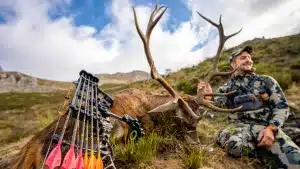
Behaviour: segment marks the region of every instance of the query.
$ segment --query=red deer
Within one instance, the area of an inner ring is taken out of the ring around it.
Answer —
[[[203,98],[207,96],[221,95],[225,94],[211,93],[206,93],[200,86],[198,89],[197,95],[195,96],[184,94],[178,94],[157,71],[152,57],[149,45],[150,41],[150,36],[152,31],[167,9],[165,6],[159,7],[157,3],[150,17],[146,32],[146,34],[143,34],[139,27],[135,10],[133,7],[134,20],[137,31],[143,43],[145,54],[151,69],[151,77],[159,82],[169,93],[168,95],[163,95],[152,92],[148,92],[136,89],[127,89],[113,94],[114,102],[110,110],[115,113],[122,116],[123,115],[128,114],[139,119],[146,131],[151,129],[151,123],[155,120],[159,120],[157,115],[167,112],[173,112],[173,116],[179,119],[182,124],[187,125],[189,129],[195,129],[197,123],[201,118],[201,113],[198,108],[202,106],[219,112],[233,112],[238,111],[241,107],[234,109],[224,109],[217,107],[211,102]],[[10,167],[14,169],[30,169],[34,168],[39,169],[41,167],[51,140],[52,135],[56,129],[57,119],[48,126],[34,136],[21,150],[18,156],[15,158]],[[198,13],[201,17],[213,25],[218,28],[220,40],[218,50],[214,59],[213,69],[205,80],[207,82],[216,76],[223,76],[232,74],[235,70],[228,72],[219,72],[217,66],[225,41],[239,33],[241,30],[228,36],[225,36],[220,16],[219,25],[213,22],[199,13]],[[116,120],[110,119],[113,121],[114,127],[112,130],[116,137],[122,138],[126,133],[128,126]],[[72,131],[75,120],[69,120],[71,121],[66,128],[65,137],[70,139],[72,136]],[[63,146],[62,149],[63,155],[68,151],[69,146]],[[63,128],[63,123],[59,123],[56,131],[61,131]],[[60,119],[60,121],[64,121],[68,115],[64,114]],[[154,19],[155,15],[159,13],[163,8],[163,11]],[[227,93],[224,95],[228,95],[232,93]]]

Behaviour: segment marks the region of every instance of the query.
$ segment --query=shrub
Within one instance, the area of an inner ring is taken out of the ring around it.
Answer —
[[[284,70],[281,72],[272,72],[271,76],[273,76],[277,81],[280,85],[283,90],[287,89],[292,82],[292,77],[290,71],[284,71]]]
[[[186,80],[181,80],[176,83],[176,85],[175,85],[177,90],[182,91],[187,94],[194,95],[197,93],[197,89],[198,79],[196,78],[191,79],[190,81]]]

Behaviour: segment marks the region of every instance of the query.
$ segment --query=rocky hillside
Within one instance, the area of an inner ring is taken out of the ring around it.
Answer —
[[[0,93],[11,92],[49,92],[62,91],[67,90],[74,87],[72,82],[63,82],[44,79],[37,78],[18,72],[9,72],[3,71],[0,66]],[[138,81],[139,81],[151,78],[148,73],[143,71],[134,71],[125,73],[105,74],[99,74],[95,75],[100,78],[100,85],[104,85],[102,84],[113,86],[132,83]]]
[[[133,83],[133,82],[145,80],[151,78],[149,73],[142,71],[136,71],[138,70],[130,72],[122,73],[118,72],[113,74],[96,74],[97,78],[98,76],[100,80],[100,85],[105,84],[126,84]]]
[[[32,92],[50,92],[66,90],[71,87],[73,87],[71,82],[61,82],[42,79],[37,78],[18,72],[7,72],[3,71],[1,72],[0,73],[0,93],[11,92],[27,92],[25,93]]]

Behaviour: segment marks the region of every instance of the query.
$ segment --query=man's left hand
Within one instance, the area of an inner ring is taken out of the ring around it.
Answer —
[[[262,129],[259,134],[257,139],[259,143],[257,146],[266,147],[264,148],[269,148],[274,142],[274,135],[273,131],[269,128],[264,128],[266,129]]]

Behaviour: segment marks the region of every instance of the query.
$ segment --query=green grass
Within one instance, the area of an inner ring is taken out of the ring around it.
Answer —
[[[190,169],[197,169],[204,166],[207,166],[209,162],[209,151],[205,148],[188,148],[188,150],[187,154],[183,159],[183,161],[185,168]]]
[[[40,104],[58,104],[62,102],[66,93],[67,92],[61,92],[41,93],[37,93],[39,92],[33,93],[20,93],[13,92],[9,93],[0,93],[0,111],[10,110],[17,109],[27,109],[33,106]]]
[[[61,108],[63,104],[64,98],[67,92],[34,93],[14,93],[0,93],[0,131],[2,136],[0,136],[0,143],[3,145],[13,142],[17,141],[38,131],[50,124],[58,114],[56,110]]]
[[[137,166],[143,163],[144,164],[148,164],[152,161],[151,160],[155,159],[158,153],[159,147],[159,145],[163,143],[165,139],[157,134],[155,133],[150,133],[145,136],[140,138],[137,142],[132,141],[134,140],[129,140],[128,142],[123,145],[124,144],[116,144],[114,140],[115,139],[112,139],[112,143],[114,147],[114,151],[118,162],[124,165],[130,164],[131,165],[135,165]]]

